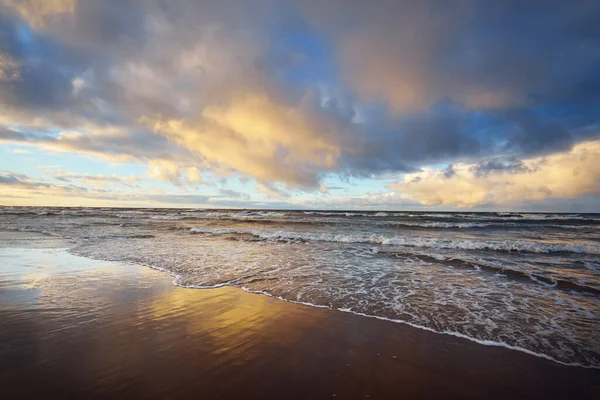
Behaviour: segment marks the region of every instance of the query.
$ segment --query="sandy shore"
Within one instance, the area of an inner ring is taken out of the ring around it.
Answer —
[[[270,399],[343,398],[570,398],[589,398],[600,393],[600,371],[564,366],[519,352],[481,345],[455,337],[427,332],[404,325],[328,310],[293,304],[232,288],[197,290],[174,287],[166,274],[144,267],[97,261],[74,256],[60,249],[60,240],[30,235],[1,234],[0,242],[0,398],[31,398],[35,396],[73,398],[266,398]]]

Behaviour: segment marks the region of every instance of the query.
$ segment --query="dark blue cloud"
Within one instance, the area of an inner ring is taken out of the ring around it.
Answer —
[[[517,159],[513,158],[507,158],[503,159],[495,159],[487,160],[476,165],[471,168],[471,169],[475,176],[482,178],[486,177],[488,174],[498,172],[518,173],[529,172],[529,168],[525,166],[523,162]]]
[[[598,123],[600,94],[600,30],[600,2],[582,1],[575,4],[563,1],[524,2],[516,1],[399,2],[375,1],[370,2],[326,0],[310,3],[308,14],[316,29],[334,40],[341,59],[339,66],[342,72],[346,71],[350,87],[378,88],[379,99],[394,112],[403,115],[400,119],[380,117],[368,133],[375,141],[369,144],[382,149],[382,158],[389,160],[388,151],[407,163],[419,158],[427,162],[436,159],[506,153],[522,156],[534,155],[567,149],[580,140],[598,137],[598,132],[582,134],[579,130],[585,126]],[[394,109],[394,96],[403,90],[413,90],[419,111],[415,113],[402,109]],[[450,111],[440,111],[440,105],[454,103],[459,107]],[[360,74],[352,75],[359,63]],[[395,165],[391,160],[382,164]]]

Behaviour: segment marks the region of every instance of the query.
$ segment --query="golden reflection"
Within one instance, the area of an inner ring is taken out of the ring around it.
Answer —
[[[149,318],[155,321],[171,321],[176,320],[189,336],[208,335],[216,348],[216,353],[226,353],[231,357],[242,354],[246,358],[256,357],[258,349],[253,345],[256,340],[266,337],[280,345],[290,345],[296,342],[305,329],[319,324],[320,318],[313,315],[308,318],[303,307],[290,304],[261,295],[249,294],[237,288],[227,287],[215,289],[188,289],[174,287],[149,298],[147,302],[142,301],[138,306],[138,320],[142,323]],[[293,318],[295,324],[285,324],[285,318]],[[288,326],[294,326],[293,330]]]
[[[258,356],[266,344],[278,346],[292,346],[301,339],[307,330],[321,325],[324,317],[319,313],[310,313],[310,308],[291,304],[265,296],[247,293],[238,288],[226,287],[215,289],[190,289],[173,286],[167,274],[145,267],[127,264],[98,261],[72,255],[63,250],[23,249],[1,249],[3,259],[12,260],[13,268],[6,271],[13,271],[3,276],[13,287],[24,290],[36,289],[36,308],[56,311],[59,319],[75,318],[85,324],[95,320],[116,324],[114,335],[131,336],[133,341],[144,340],[157,346],[165,346],[165,341],[171,345],[180,340],[194,341],[200,347],[210,345],[212,353],[234,363],[238,360],[249,360]],[[85,355],[89,365],[99,365],[106,356],[91,349]],[[110,336],[102,336],[98,341],[109,346],[114,339]],[[134,353],[138,350],[134,347],[123,349],[124,353]]]
[[[220,398],[246,398],[249,393],[268,394],[265,398],[286,398],[290,392],[304,398],[324,398],[336,393],[343,397],[377,398],[408,397],[442,379],[451,384],[476,371],[489,371],[481,379],[487,387],[491,376],[502,384],[520,379],[524,382],[540,381],[538,377],[524,378],[520,375],[542,370],[546,361],[515,352],[481,346],[458,339],[375,320],[296,305],[229,287],[205,290],[174,287],[166,274],[139,266],[96,261],[74,256],[60,250],[25,249],[0,249],[2,261],[0,301],[3,311],[0,338],[10,346],[0,346],[0,356],[11,357],[15,362],[0,363],[0,377],[13,376],[2,384],[21,394],[10,398],[36,398],[65,389],[69,395],[61,398],[100,397],[148,398],[204,397],[205,392]],[[505,357],[506,370],[490,365],[489,358]],[[463,396],[462,385],[452,388]],[[550,384],[556,379],[549,379],[543,385]]]

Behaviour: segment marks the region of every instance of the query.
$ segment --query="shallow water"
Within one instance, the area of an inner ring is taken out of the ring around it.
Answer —
[[[399,321],[440,332],[451,333],[488,344],[505,345],[568,364],[600,367],[600,215],[586,214],[444,213],[401,213],[268,211],[60,208],[1,208],[0,229],[41,232],[68,239],[71,252],[97,259],[121,261],[151,266],[173,274],[177,285],[193,287],[235,286],[293,301]]]

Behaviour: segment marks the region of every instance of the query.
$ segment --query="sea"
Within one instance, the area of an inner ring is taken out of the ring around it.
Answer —
[[[502,346],[568,365],[600,369],[600,214],[433,212],[382,212],[308,211],[98,208],[0,207],[0,230],[35,232],[65,238],[72,254],[102,260],[139,264],[172,274],[175,285],[198,289],[230,286],[288,301],[407,324],[418,328],[461,337],[486,345]]]

